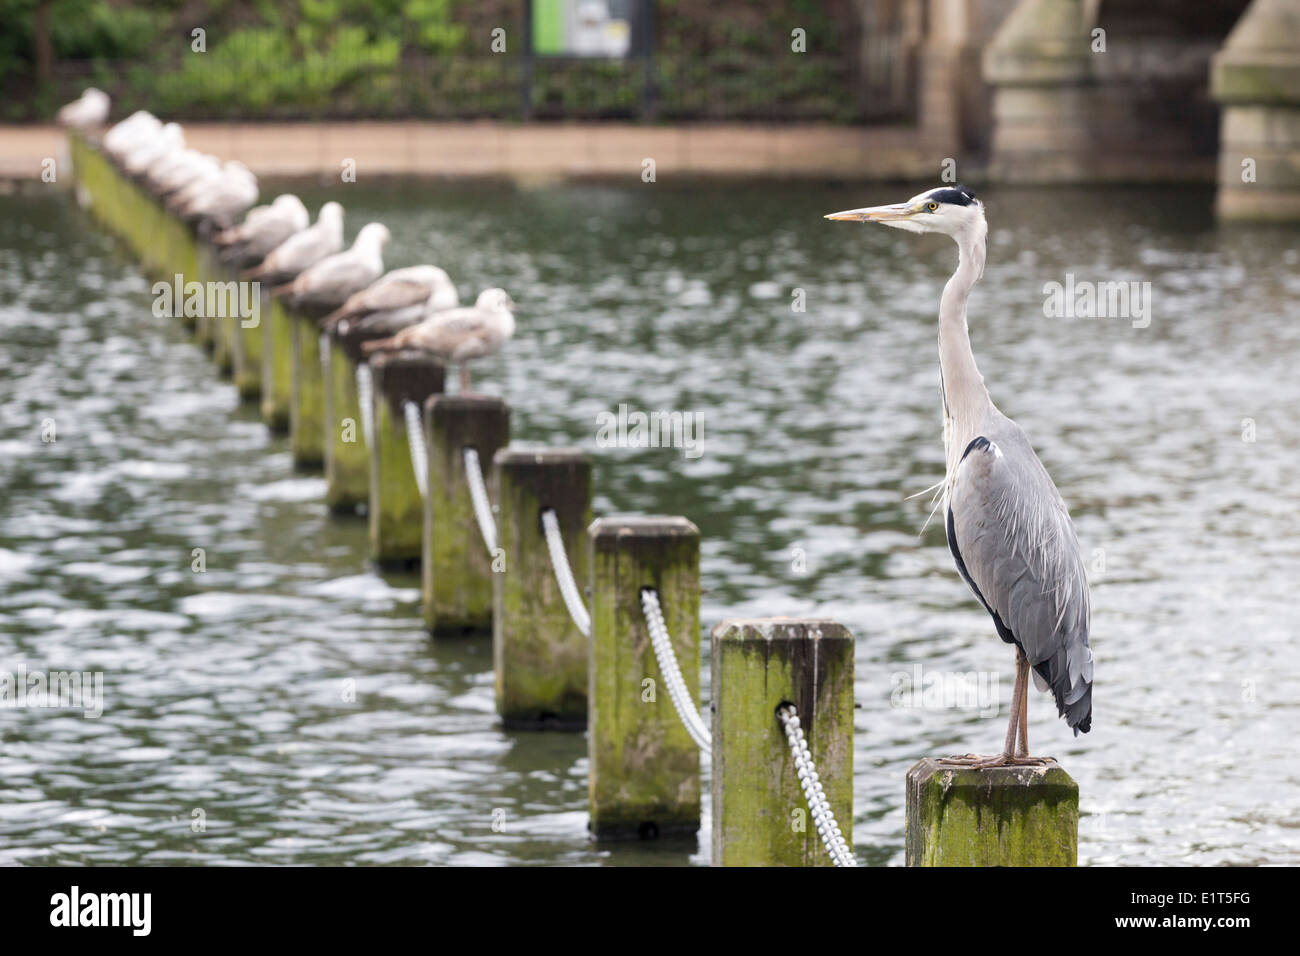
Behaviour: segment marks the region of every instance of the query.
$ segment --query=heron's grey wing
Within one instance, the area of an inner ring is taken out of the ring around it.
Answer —
[[[1087,582],[1074,530],[1064,502],[1018,426],[1009,421],[995,430],[996,437],[980,436],[969,443],[955,472],[948,500],[947,528],[949,545],[962,575],[991,614],[1002,638],[1021,646],[1036,674],[1035,683],[1049,685],[1059,710],[1076,733],[1090,730],[1093,658],[1089,643],[1090,612]]]

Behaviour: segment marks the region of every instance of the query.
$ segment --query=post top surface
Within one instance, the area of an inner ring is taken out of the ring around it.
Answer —
[[[800,618],[784,616],[731,619],[724,620],[713,628],[712,637],[717,640],[744,641],[800,640],[853,640],[853,636],[847,627],[833,620],[822,618]]]
[[[594,520],[589,529],[589,533],[593,541],[629,537],[699,537],[699,531],[696,525],[687,518],[679,516],[605,516]]]
[[[979,769],[957,766],[947,766],[940,762],[944,758],[928,757],[921,760],[910,768],[907,775],[909,786],[923,787],[936,778],[945,793],[954,790],[1012,788],[1043,786],[1062,786],[1077,790],[1077,782],[1052,758],[1045,758],[1045,764],[1036,766],[1014,766]]]
[[[508,446],[497,451],[494,457],[495,464],[507,466],[517,464],[543,464],[588,463],[592,460],[586,451],[575,447],[546,447]]]
[[[507,402],[499,396],[479,395],[459,395],[435,394],[429,398],[427,405],[430,411],[449,411],[498,409],[505,410],[509,407]]]
[[[403,350],[395,352],[379,352],[368,357],[368,364],[376,371],[388,368],[401,369],[425,367],[441,367],[441,363],[427,353],[415,350]]]

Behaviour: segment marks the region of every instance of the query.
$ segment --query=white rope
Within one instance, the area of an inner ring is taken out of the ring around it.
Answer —
[[[793,704],[785,704],[778,708],[776,714],[785,732],[795,763],[795,768],[821,841],[836,867],[857,867],[857,862],[836,821],[826,797],[804,737],[799,718]]]
[[[671,644],[656,591],[649,587],[641,589],[640,593],[643,613],[660,670],[667,685],[671,700],[688,733],[696,744],[703,750],[712,753],[711,735],[690,698]]]
[[[427,498],[428,486],[428,458],[424,438],[420,409],[414,402],[408,400],[403,403],[408,445],[416,484],[422,499]]]
[[[329,377],[331,374],[331,343],[327,333],[321,333],[319,340],[319,349],[322,371],[322,373],[325,378],[325,387],[329,389]]]
[[[373,390],[371,371],[368,365],[363,362],[356,367],[356,382],[363,434],[363,440],[369,448],[374,429],[372,396]]]
[[[476,517],[485,543],[490,554],[495,552],[497,539],[495,524],[480,465],[477,450],[471,447],[466,447],[463,452],[465,471]]]
[[[556,513],[551,507],[542,511],[541,516],[546,542],[561,594],[574,623],[583,637],[590,636],[591,621],[590,616],[583,602],[567,558]]]

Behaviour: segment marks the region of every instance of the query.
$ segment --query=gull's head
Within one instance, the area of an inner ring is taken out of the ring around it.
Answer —
[[[936,232],[956,237],[984,220],[983,204],[969,188],[959,185],[938,187],[919,194],[904,202],[849,210],[825,215],[826,220],[876,222],[913,232],[926,233]]]
[[[384,248],[391,238],[391,234],[387,227],[381,223],[372,222],[365,225],[359,232],[355,241],[358,246],[367,247]]]
[[[491,288],[482,291],[477,298],[476,307],[491,311],[511,311],[516,307],[514,302],[506,291],[500,288]]]
[[[337,224],[341,230],[343,219],[343,207],[337,202],[331,201],[324,204],[319,210],[318,221],[334,224]]]

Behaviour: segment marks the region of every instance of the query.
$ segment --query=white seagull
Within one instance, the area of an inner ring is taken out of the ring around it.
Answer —
[[[390,335],[420,320],[433,312],[456,307],[459,303],[456,289],[445,271],[433,265],[419,265],[390,271],[368,287],[350,296],[345,303],[321,320],[321,327],[328,330],[337,328],[342,334],[350,327],[363,328]]]
[[[271,204],[250,209],[243,223],[223,230],[214,236],[213,241],[226,261],[240,267],[254,265],[262,261],[267,254],[293,235],[307,228],[310,223],[309,213],[299,198],[292,194],[281,194]]]
[[[343,248],[343,208],[339,203],[331,201],[322,206],[315,224],[291,236],[267,255],[259,266],[245,270],[241,277],[275,284],[287,282],[315,263]]]
[[[469,362],[496,353],[515,332],[515,321],[511,310],[516,307],[509,295],[499,287],[481,292],[474,306],[454,308],[434,313],[419,323],[402,330],[390,338],[363,343],[362,350],[365,354],[404,349],[414,349],[428,352],[446,363],[459,365],[461,394],[471,394]]]
[[[256,176],[243,164],[237,161],[227,161],[222,167],[220,175],[214,179],[203,183],[178,206],[178,211],[186,221],[198,221],[219,229],[228,227],[242,214],[256,203],[259,193]]]
[[[137,111],[111,128],[104,136],[102,143],[106,152],[116,160],[120,161],[125,151],[150,136],[155,135],[162,129],[162,122],[146,111]]]
[[[84,90],[78,99],[61,107],[56,116],[57,123],[65,127],[83,130],[91,130],[103,125],[107,121],[110,111],[110,97],[96,88],[91,87]]]
[[[164,125],[157,134],[132,143],[123,154],[121,161],[123,167],[131,176],[142,176],[156,162],[185,148],[184,134],[179,124],[172,122]]]
[[[284,299],[287,308],[302,314],[317,316],[333,311],[351,295],[366,288],[383,274],[382,250],[392,236],[382,223],[373,222],[363,226],[350,249],[329,256],[310,266],[289,282],[272,289],[272,295]]]

